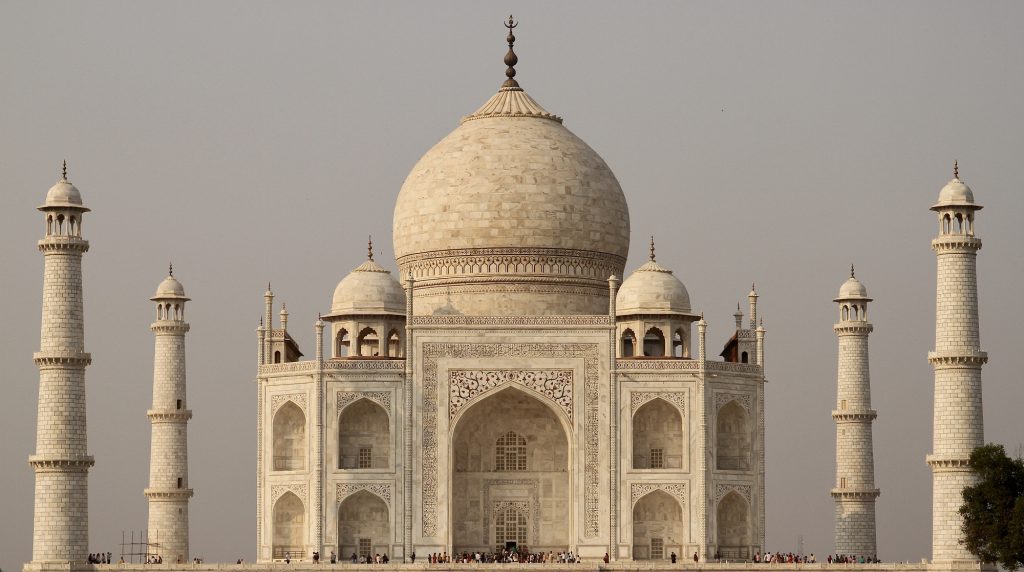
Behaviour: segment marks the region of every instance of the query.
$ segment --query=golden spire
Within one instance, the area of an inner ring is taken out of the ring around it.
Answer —
[[[67,181],[67,163],[66,159],[64,159],[62,165],[62,178],[61,180],[65,182]]]
[[[954,167],[953,171],[954,175],[954,179],[960,180],[959,179],[958,161],[956,159],[954,162]]]
[[[855,278],[855,273],[854,264],[851,263],[850,270],[850,276],[851,278]]]
[[[173,263],[169,263],[169,276],[172,277],[173,277]]]
[[[368,235],[368,260],[373,261],[373,250],[372,235]]]
[[[650,238],[649,254],[649,258],[651,262],[655,261],[655,246],[653,234]]]
[[[514,78],[516,74],[514,67],[518,61],[517,55],[514,52],[513,46],[516,38],[513,33],[513,29],[519,24],[514,21],[511,14],[505,26],[508,30],[506,41],[508,42],[508,51],[503,59],[507,67],[505,74],[508,79],[502,84],[502,88],[520,88],[519,84]]]

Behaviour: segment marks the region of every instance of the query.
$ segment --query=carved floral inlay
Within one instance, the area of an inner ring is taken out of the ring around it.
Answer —
[[[634,413],[643,405],[655,399],[659,398],[673,404],[678,407],[682,415],[686,415],[686,391],[679,391],[677,392],[631,392],[631,412]]]
[[[748,393],[737,393],[717,392],[715,395],[715,410],[718,411],[725,405],[731,401],[736,401],[748,414],[752,414],[752,396]]]
[[[687,483],[664,483],[636,482],[631,484],[631,504],[634,505],[644,496],[656,490],[661,490],[673,496],[684,506],[687,504]]]
[[[381,498],[390,508],[392,503],[393,484],[389,482],[360,482],[358,483],[337,483],[336,488],[336,498],[338,503],[340,503],[353,494],[364,490]]]
[[[392,394],[388,391],[365,392],[343,391],[337,392],[337,411],[341,412],[346,407],[354,402],[364,398],[377,403],[382,406],[389,416],[391,415]]]
[[[481,394],[501,385],[518,384],[555,402],[566,414],[571,422],[573,418],[573,370],[534,370],[497,369],[493,370],[449,370],[449,419],[453,419],[459,410]]]
[[[273,415],[282,405],[289,401],[293,402],[305,412],[307,409],[307,395],[304,393],[297,393],[293,394],[276,394],[271,396],[271,410]]]
[[[746,500],[748,504],[751,502],[751,491],[752,487],[750,485],[729,483],[718,483],[716,486],[716,493],[715,495],[716,503],[721,501],[728,493],[734,491],[741,495]]]
[[[304,505],[307,504],[307,483],[293,483],[291,484],[287,484],[271,485],[271,497],[274,503],[283,495],[288,492],[292,492],[294,494],[302,501]]]

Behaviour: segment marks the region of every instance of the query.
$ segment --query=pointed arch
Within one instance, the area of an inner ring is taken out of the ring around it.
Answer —
[[[403,351],[401,340],[401,335],[396,327],[390,330],[387,336],[387,351],[386,355],[389,357],[402,357]]]
[[[360,558],[371,557],[375,554],[386,554],[392,537],[389,508],[386,502],[378,496],[364,489],[345,497],[338,506],[338,554],[343,558],[355,552]]]
[[[620,339],[621,349],[621,357],[633,357],[636,352],[636,335],[632,329],[628,328],[624,330]]]
[[[677,407],[660,397],[651,400],[637,409],[632,418],[632,452],[634,469],[681,469],[683,465],[684,451],[684,430],[683,419]]]
[[[682,555],[682,547],[686,538],[686,521],[683,509],[677,498],[661,490],[655,490],[640,498],[633,506],[632,515],[633,543],[633,559],[638,560],[666,560],[672,552]]]
[[[673,357],[680,358],[689,358],[689,351],[687,345],[686,332],[682,327],[676,329],[673,333],[672,339]]]
[[[306,466],[306,418],[301,408],[292,401],[288,401],[275,412],[272,428],[274,471],[291,470],[304,470]]]
[[[731,400],[718,410],[716,426],[716,467],[720,470],[750,470],[752,446],[752,429],[748,412],[735,400]]]
[[[643,356],[660,357],[665,356],[665,336],[662,330],[657,327],[651,327],[645,333],[643,341]]]
[[[273,511],[273,539],[272,558],[278,560],[287,558],[302,559],[306,553],[306,521],[305,508],[300,498],[290,491],[283,494],[274,504]]]
[[[380,348],[380,339],[377,331],[370,327],[365,327],[360,331],[356,341],[356,350],[353,355],[360,356],[378,356]]]
[[[338,358],[350,356],[351,345],[351,341],[348,330],[342,328],[337,331],[335,338],[334,357]]]
[[[339,469],[387,469],[391,464],[391,448],[390,419],[386,410],[379,404],[369,399],[361,398],[344,407],[339,414],[338,431],[339,457]]]
[[[719,502],[716,510],[718,550],[723,558],[732,559],[750,559],[751,530],[751,522],[749,505],[745,498],[734,490],[725,495]]]

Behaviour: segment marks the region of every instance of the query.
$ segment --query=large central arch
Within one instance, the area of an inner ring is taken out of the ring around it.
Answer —
[[[568,550],[573,533],[573,490],[569,424],[563,412],[539,397],[511,385],[476,399],[455,418],[451,441],[451,473],[449,508],[452,552],[456,554],[480,550],[490,552],[508,542],[525,543],[530,552]]]

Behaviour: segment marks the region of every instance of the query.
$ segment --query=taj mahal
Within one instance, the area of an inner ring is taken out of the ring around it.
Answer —
[[[512,19],[508,23],[505,81],[495,94],[423,155],[396,195],[392,232],[397,272],[375,259],[371,242],[366,260],[340,280],[314,325],[315,347],[301,349],[290,331],[289,315],[268,284],[254,341],[257,450],[256,567],[304,566],[314,554],[388,554],[396,564],[434,553],[455,554],[525,548],[532,552],[571,552],[586,562],[613,568],[619,563],[724,560],[748,562],[765,551],[765,460],[766,324],[758,318],[757,287],[735,284],[738,293],[748,292],[726,339],[709,340],[701,308],[674,271],[659,264],[653,236],[646,261],[626,260],[632,233],[626,195],[605,160],[519,85]],[[65,171],[42,204],[44,280],[40,350],[34,356],[40,375],[36,450],[29,460],[36,477],[33,555],[25,570],[87,570],[89,453],[86,440],[85,373],[88,365],[83,324],[82,261],[89,248],[82,226],[89,209]],[[928,358],[935,370],[934,451],[925,460],[933,472],[932,560],[905,570],[981,567],[959,542],[960,490],[973,481],[967,458],[983,442],[981,372],[988,356],[980,349],[975,261],[982,242],[974,233],[978,203],[956,171],[931,207],[938,229],[930,245],[937,258],[935,348]],[[192,567],[189,540],[188,424],[193,415],[186,396],[186,291],[171,269],[152,297],[155,341],[149,487],[149,537],[160,539],[159,556],[170,569]],[[835,485],[827,492],[835,501],[835,551],[842,554],[877,555],[874,470],[869,355],[868,291],[850,269],[835,298],[837,347]]]

